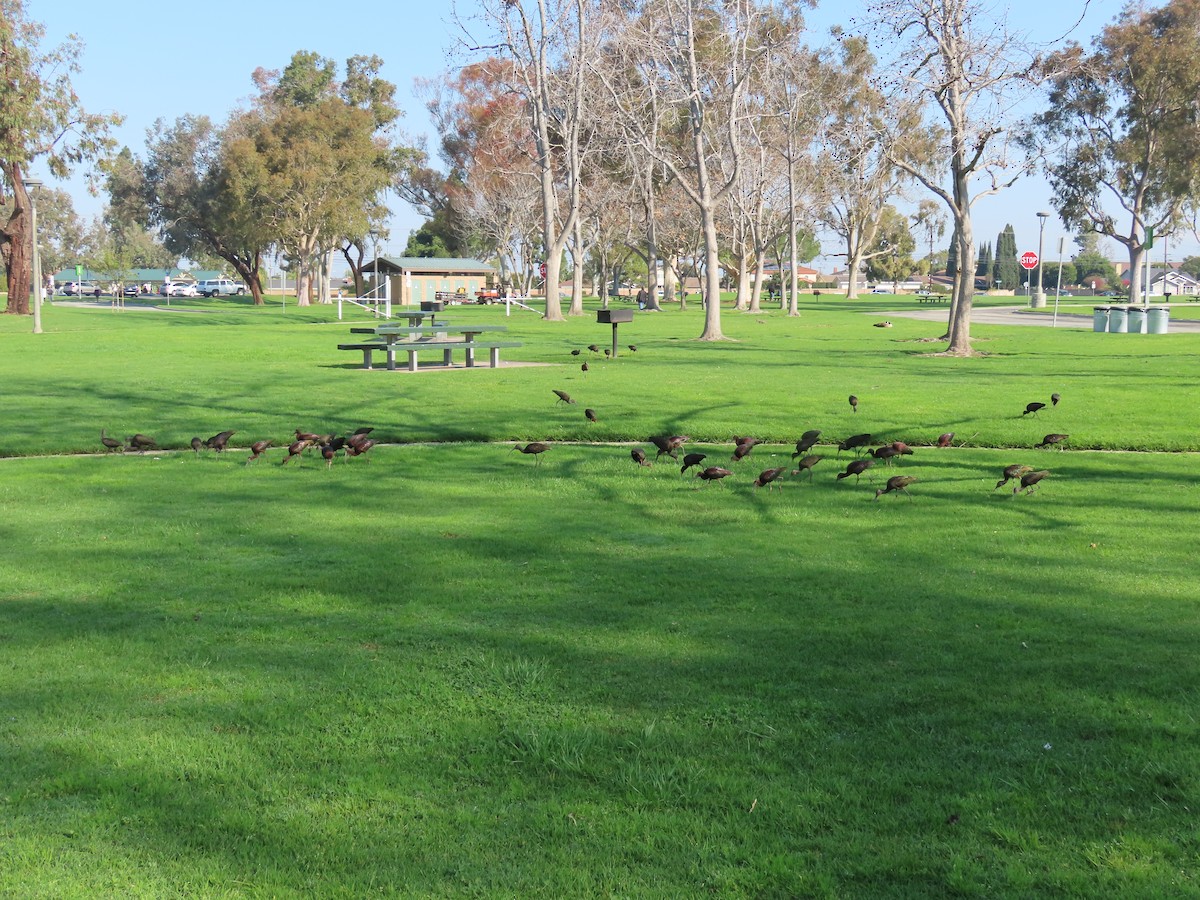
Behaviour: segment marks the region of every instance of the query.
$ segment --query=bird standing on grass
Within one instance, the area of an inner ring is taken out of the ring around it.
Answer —
[[[866,433],[851,436],[838,444],[838,456],[844,450],[856,449],[863,447],[871,442],[871,435]]]
[[[771,488],[771,484],[779,479],[786,471],[787,466],[770,468],[762,471],[753,483],[757,487],[767,486],[769,491]]]
[[[627,345],[629,350],[634,353],[636,353],[638,349],[637,345]]]
[[[584,361],[581,365],[581,372],[586,374],[589,370],[588,362]]]
[[[653,465],[647,458],[645,452],[639,448],[633,448],[630,453],[631,459],[641,467],[649,467]]]
[[[527,454],[534,455],[535,459],[535,466],[540,464],[541,457],[540,455],[549,449],[549,444],[542,442],[530,442],[523,447],[519,445],[515,445],[512,449]]]
[[[810,482],[813,477],[813,467],[824,458],[819,455],[809,455],[804,457],[799,461],[797,469],[792,472],[793,476],[803,471],[807,470]]]
[[[303,461],[303,452],[311,446],[312,442],[306,439],[298,439],[290,444],[287,449],[287,456],[281,461],[280,466],[285,465],[292,459],[298,457]]]
[[[594,409],[590,408],[585,408],[584,414],[586,419],[590,422],[595,423],[598,421],[596,413]]]
[[[856,479],[856,484],[858,483],[862,473],[866,471],[874,464],[874,460],[869,458],[862,458],[854,461],[848,464],[845,471],[837,475],[838,480],[854,475]]]
[[[685,455],[680,471],[682,475],[689,468],[697,465],[706,458],[706,454],[702,453],[690,453]]]
[[[848,399],[849,404],[851,407],[853,412],[857,413],[858,399],[856,395],[851,394]]]
[[[1057,406],[1061,398],[1059,393],[1056,392],[1051,394],[1051,401],[1053,406]]]
[[[1019,485],[1015,486],[1013,492],[1014,496],[1024,489],[1028,493],[1033,493],[1041,480],[1051,473],[1047,470],[1042,470],[1028,472],[1022,476]]]
[[[124,444],[119,440],[107,436],[105,429],[102,429],[101,434],[101,443],[109,451],[124,449]]]
[[[1002,472],[1003,478],[996,484],[994,491],[1005,485],[1011,480],[1016,479],[1033,470],[1031,466],[1019,464],[1013,464],[1005,467]]]
[[[236,432],[231,430],[221,432],[204,441],[204,445],[218,453],[222,452],[225,450],[229,440]]]
[[[804,454],[817,443],[821,433],[819,430],[808,430],[803,433],[801,437],[796,443],[795,451],[792,455],[793,459]]]
[[[1043,441],[1035,446],[1039,448],[1047,448],[1054,445],[1060,445],[1064,442],[1068,439],[1069,435],[1065,434],[1048,434],[1044,436]]]
[[[368,438],[360,441],[348,441],[345,445],[345,457],[347,461],[351,458],[363,456],[377,443],[373,440]]]
[[[554,394],[558,397],[556,404],[560,402],[568,404],[573,404],[576,402],[567,392],[556,389],[552,389]]]
[[[1035,415],[1042,409],[1045,408],[1046,404],[1039,402],[1032,402],[1027,404],[1021,416],[1031,413]]]
[[[892,476],[886,483],[885,488],[877,490],[875,494],[875,500],[878,500],[881,495],[886,493],[893,492],[903,493],[909,496],[911,501],[911,495],[908,495],[907,487],[919,480],[913,476]]]
[[[251,451],[251,456],[247,459],[246,464],[258,460],[261,455],[272,445],[273,440],[260,440],[252,443],[250,447]]]
[[[713,466],[705,469],[697,473],[697,477],[705,481],[717,481],[728,476],[734,474],[729,470],[724,468]]]
[[[136,433],[128,438],[127,442],[129,446],[139,453],[149,449],[157,449],[157,444],[153,439],[140,433]]]
[[[951,447],[955,432],[949,432],[939,435],[936,444],[937,447],[942,448]]]

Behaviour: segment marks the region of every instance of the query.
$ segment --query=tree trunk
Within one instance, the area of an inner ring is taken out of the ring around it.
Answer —
[[[10,174],[13,191],[13,208],[9,218],[0,234],[3,241],[3,255],[8,287],[7,314],[27,315],[32,311],[29,304],[31,284],[31,270],[32,266],[29,203],[20,167],[13,164]]]
[[[721,328],[720,305],[720,270],[718,237],[714,212],[712,202],[701,204],[701,222],[705,251],[705,288],[704,292],[705,310],[705,327],[699,339],[706,341],[725,340]]]
[[[583,268],[586,251],[584,245],[581,218],[577,216],[572,229],[571,249],[572,263],[572,291],[571,302],[568,314],[574,316],[583,315]]]

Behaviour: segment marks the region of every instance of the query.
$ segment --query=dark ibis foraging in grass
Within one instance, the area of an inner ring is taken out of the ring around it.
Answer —
[[[351,458],[362,456],[366,454],[377,442],[369,438],[360,441],[352,442],[347,441],[344,448],[347,461]]]
[[[287,449],[287,456],[281,461],[280,466],[285,465],[292,459],[298,457],[303,461],[303,452],[311,446],[312,442],[306,439],[298,439],[290,444]]]
[[[131,448],[139,452],[143,452],[150,449],[157,449],[157,444],[153,439],[140,433],[136,433],[128,438],[127,442]]]
[[[1061,450],[1061,444],[1067,440],[1070,435],[1064,434],[1048,434],[1044,436],[1043,441],[1035,446],[1041,448],[1047,448],[1054,445],[1059,445]]]
[[[795,451],[792,455],[793,459],[804,454],[817,443],[821,433],[819,430],[808,430],[803,433],[801,437],[796,443]]]
[[[205,442],[197,436],[194,436],[190,442],[190,447],[198,457],[201,450],[205,448]]]
[[[1051,401],[1053,406],[1057,406],[1061,398],[1059,393],[1056,392],[1051,394]]]
[[[757,441],[750,440],[744,443],[739,443],[735,445],[734,451],[731,457],[731,461],[735,462],[739,461],[750,454]]]
[[[705,481],[716,481],[733,474],[730,470],[720,467],[715,466],[708,467],[697,473],[697,477]]]
[[[1046,404],[1039,402],[1029,402],[1022,413],[1023,416],[1031,413],[1035,415],[1042,409],[1045,408]]]
[[[854,461],[848,464],[845,471],[837,475],[838,480],[851,476],[855,476],[857,484],[863,472],[867,471],[874,464],[874,460],[869,458],[862,458]]]
[[[656,446],[658,451],[656,459],[665,454],[669,456],[673,459],[678,459],[677,452],[681,446],[689,440],[689,436],[685,435],[673,435],[669,436],[653,436],[648,440]]]
[[[629,350],[632,352],[636,353],[638,349],[637,345],[627,345]]]
[[[573,404],[576,402],[567,392],[555,389],[552,389],[554,394],[558,397],[556,404],[560,402],[568,404]]]
[[[586,361],[581,364],[581,372],[586,374],[589,370],[588,364]]]
[[[1001,480],[996,483],[995,490],[1005,485],[1011,480],[1016,479],[1033,470],[1031,466],[1019,464],[1013,464],[1005,467],[1002,472],[1003,476]]]
[[[951,447],[955,432],[948,432],[939,435],[936,444],[937,447],[942,448]]]
[[[767,486],[770,491],[772,483],[777,481],[787,471],[787,466],[770,468],[762,471],[753,483],[757,487]]]
[[[1021,476],[1020,484],[1014,487],[1013,494],[1015,495],[1024,489],[1028,493],[1034,492],[1041,480],[1051,473],[1047,470],[1040,470],[1038,471],[1030,471]]]
[[[594,344],[587,345],[588,350],[594,354],[599,353],[600,349],[598,345]]]
[[[247,458],[246,464],[258,460],[261,455],[272,445],[273,440],[260,440],[252,443],[250,447],[251,451],[251,456]]]
[[[318,443],[322,441],[322,436],[317,434],[296,429],[294,433],[297,441],[303,441],[313,443]]]
[[[848,399],[849,404],[851,407],[853,412],[857,413],[858,399],[856,395],[851,394]]]
[[[101,443],[108,451],[119,450],[124,450],[124,445],[120,440],[106,436],[106,429],[102,429],[101,434]]]
[[[595,423],[598,421],[596,413],[594,409],[590,408],[585,408],[584,413],[586,419],[590,422]]]
[[[838,456],[844,450],[858,449],[863,447],[871,442],[871,434],[864,433],[852,436],[842,441],[838,445]]]
[[[230,430],[221,432],[204,441],[206,447],[219,453],[224,451],[230,439],[236,432]]]
[[[331,442],[321,445],[320,450],[321,454],[326,462],[327,469],[332,466],[339,448]]]
[[[919,480],[913,476],[892,476],[886,483],[885,488],[876,490],[875,501],[883,494],[893,492],[903,493],[909,496],[911,501],[911,495],[908,495],[907,487]]]
[[[819,455],[809,455],[802,458],[798,464],[798,468],[793,471],[793,476],[803,471],[807,470],[810,482],[813,476],[813,467],[824,458]]]
[[[639,448],[633,448],[630,453],[631,459],[641,467],[649,467],[653,465],[647,458],[645,452]]]
[[[697,465],[706,458],[706,454],[697,452],[686,454],[683,460],[683,464],[680,469],[681,475],[689,468]]]
[[[893,327],[891,322],[886,320],[880,322],[874,323],[874,327],[881,328],[888,328]]]
[[[572,356],[579,356],[582,350],[578,349],[572,349],[570,352]]]
[[[519,445],[515,445],[512,449],[527,454],[534,455],[535,459],[535,465],[539,465],[541,459],[540,455],[549,449],[549,444],[542,442],[530,442],[523,447]]]
[[[900,454],[892,445],[884,445],[870,451],[870,455],[877,459],[884,460],[886,465],[891,465],[892,458]]]

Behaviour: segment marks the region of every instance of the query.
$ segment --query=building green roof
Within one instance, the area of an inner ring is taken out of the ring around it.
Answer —
[[[477,274],[485,275],[495,273],[496,267],[478,260],[466,258],[449,258],[397,257],[381,256],[378,260],[380,270],[384,272],[392,272],[405,271],[419,273]],[[370,260],[363,267],[364,273],[369,273],[375,268],[375,260]]]

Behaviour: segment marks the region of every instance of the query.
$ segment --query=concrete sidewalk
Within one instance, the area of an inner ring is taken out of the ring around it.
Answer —
[[[1052,327],[1053,315],[1044,311],[1034,311],[1025,306],[974,307],[971,314],[971,324],[1033,326]],[[946,322],[948,317],[947,307],[874,313],[869,315],[911,318],[920,320]],[[1059,313],[1056,327],[1080,330],[1091,330],[1093,326],[1093,315]],[[1200,333],[1200,320],[1170,319],[1167,333]]]

